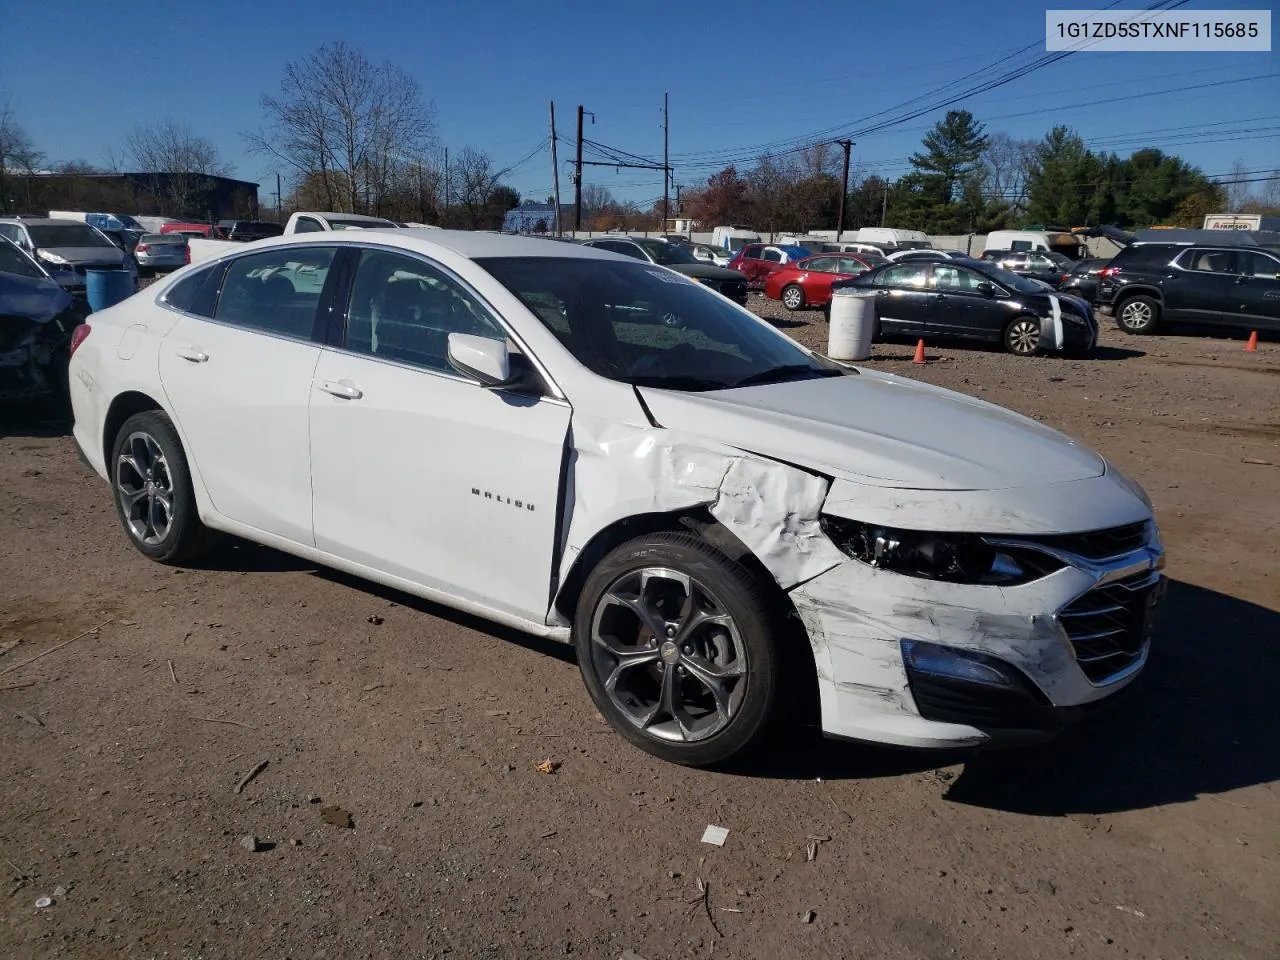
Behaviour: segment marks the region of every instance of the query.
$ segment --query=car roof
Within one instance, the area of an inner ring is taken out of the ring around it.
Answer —
[[[278,236],[255,241],[253,250],[262,250],[277,246],[324,245],[373,242],[431,255],[442,248],[467,259],[490,257],[533,257],[596,258],[633,263],[635,259],[583,244],[566,244],[540,238],[518,235],[420,228],[383,228],[355,231],[332,231]]]
[[[339,219],[355,222],[392,223],[397,222],[387,218],[352,213],[315,211],[298,211],[297,216],[317,216],[328,219]]]
[[[30,226],[51,226],[72,225],[89,226],[83,221],[64,218],[40,218],[34,219],[20,218],[0,218],[0,222]]]

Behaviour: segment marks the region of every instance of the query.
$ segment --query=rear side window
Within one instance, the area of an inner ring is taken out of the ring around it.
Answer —
[[[761,254],[762,248],[758,246],[747,246],[743,248],[743,255],[744,259],[761,259]]]
[[[797,264],[798,268],[811,271],[828,272],[833,272],[836,268],[836,258],[828,257],[814,257]]]
[[[323,228],[319,222],[313,218],[307,217],[300,217],[295,224],[294,233],[323,232]]]
[[[761,259],[772,262],[781,262],[783,258],[782,252],[776,249],[765,249],[761,255]]]
[[[270,251],[237,258],[229,264],[213,319],[232,325],[302,340],[311,339],[317,307],[336,252],[332,247],[305,247]]]
[[[1138,267],[1161,266],[1168,264],[1182,248],[1165,245],[1139,245],[1129,246],[1121,250],[1113,260],[1113,265],[1125,267]]]
[[[162,297],[161,302],[179,311],[204,315],[208,315],[212,312],[203,306],[211,302],[212,298],[203,296],[205,285],[209,283],[216,283],[216,276],[221,273],[222,264],[215,264],[190,273],[172,285]]]
[[[886,268],[875,277],[876,286],[897,287],[908,287],[925,288],[927,281],[928,269],[926,264],[922,263],[907,264]]]
[[[1233,258],[1233,254],[1229,251],[1193,248],[1183,252],[1177,259],[1178,266],[1191,271],[1224,274],[1230,272]]]

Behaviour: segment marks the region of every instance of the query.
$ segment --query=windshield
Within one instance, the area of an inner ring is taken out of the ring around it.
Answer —
[[[633,238],[634,242],[643,248],[646,253],[657,263],[662,265],[685,264],[696,263],[697,259],[693,255],[686,247],[677,245],[662,241]]]
[[[4,238],[0,238],[0,273],[7,273],[34,278],[45,278],[46,274],[11,242]]]
[[[981,271],[993,280],[1005,287],[1016,292],[1028,294],[1037,294],[1045,292],[1044,286],[1035,280],[1019,275],[995,266],[987,266]]]
[[[754,317],[697,282],[647,264],[588,259],[540,258],[485,258],[475,261],[524,303],[581,363],[601,376],[621,382],[681,390],[701,391],[805,377],[839,375],[843,369],[814,357]]]
[[[932,249],[930,241],[905,240],[901,240],[896,242],[896,249],[901,250],[909,249],[914,250],[920,249],[921,250]]]
[[[112,247],[113,245],[105,236],[87,225],[71,223],[55,225],[32,225],[27,228],[35,247],[48,249],[86,247]]]

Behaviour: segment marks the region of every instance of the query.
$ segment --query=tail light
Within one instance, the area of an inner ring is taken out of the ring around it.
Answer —
[[[91,326],[86,323],[78,324],[73,330],[70,338],[69,357],[73,356],[78,347],[85,341],[91,332]]]
[[[1110,278],[1116,276],[1120,269],[1116,267],[1105,267],[1098,272],[1098,276],[1101,278]]]
[[[149,244],[143,244],[139,243],[135,248],[135,253],[149,253],[151,248]]]
[[[189,245],[184,245],[183,249],[184,251],[184,263],[189,265],[191,262],[191,251]]]
[[[1070,278],[1071,274],[1069,273],[1064,273],[1060,275],[1060,283],[1064,283]]]

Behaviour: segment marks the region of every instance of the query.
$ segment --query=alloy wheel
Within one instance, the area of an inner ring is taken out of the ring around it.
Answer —
[[[153,546],[162,543],[168,535],[173,523],[174,485],[169,465],[159,444],[150,434],[139,431],[129,434],[123,445],[115,467],[115,482],[116,490],[129,531],[139,542]]]
[[[1153,313],[1149,304],[1140,300],[1132,300],[1125,304],[1121,312],[1121,319],[1128,328],[1135,330],[1144,329],[1149,326],[1153,318]]]
[[[799,309],[803,303],[803,293],[799,287],[792,286],[783,291],[782,300],[786,308],[793,310]]]
[[[694,742],[708,739],[723,730],[734,718],[746,693],[748,667],[746,646],[734,620],[720,600],[700,581],[677,570],[648,566],[622,575],[605,591],[592,615],[590,664],[608,697],[629,723],[648,737],[667,742]]]
[[[1020,355],[1033,355],[1038,347],[1040,336],[1040,323],[1029,319],[1021,319],[1011,324],[1007,337],[1007,341],[1011,352]]]

